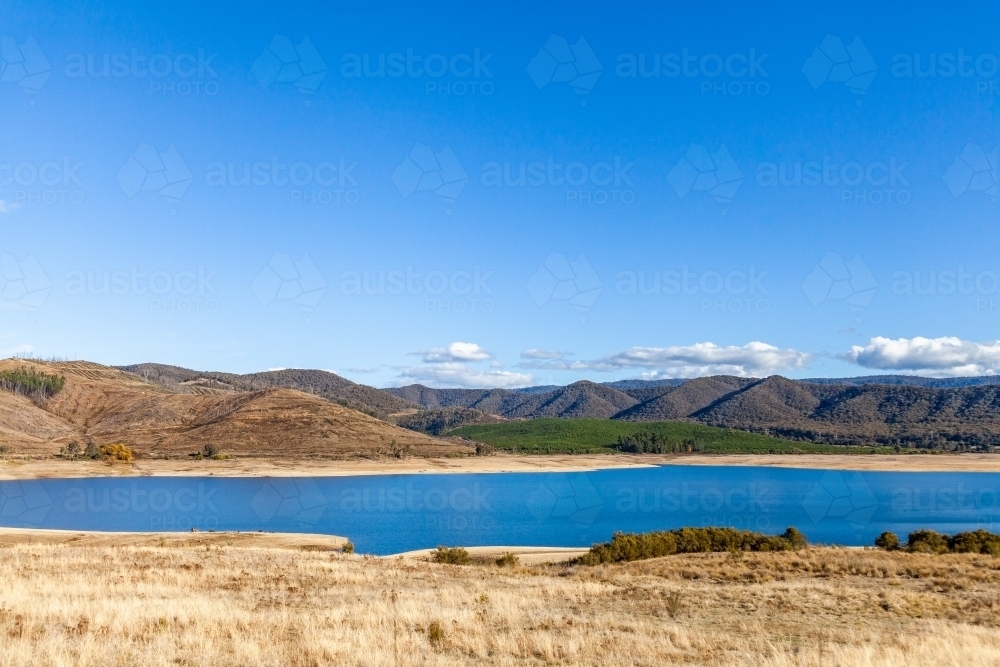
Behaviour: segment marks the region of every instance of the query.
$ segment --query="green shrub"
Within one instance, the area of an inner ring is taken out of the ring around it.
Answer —
[[[467,550],[460,547],[454,547],[438,546],[431,554],[432,560],[437,563],[459,565],[467,565],[471,564],[472,560]]]
[[[495,561],[496,565],[500,567],[515,567],[520,564],[519,557],[515,554],[508,552],[503,555]]]
[[[950,553],[962,553],[985,554],[1000,558],[1000,535],[988,532],[982,529],[961,532],[951,536],[927,529],[922,529],[910,533],[905,549],[910,552],[939,554]],[[896,535],[888,531],[881,534],[875,541],[875,546],[888,550],[894,550],[902,548]]]
[[[988,554],[995,557],[1000,556],[1000,535],[990,533],[982,529],[978,529],[975,531],[958,533],[949,540],[950,551],[957,553],[969,553]]]
[[[353,554],[355,551],[355,545],[350,541],[346,541],[342,546],[340,550],[343,554]]]
[[[898,536],[894,533],[889,531],[885,531],[876,538],[874,543],[876,547],[889,551],[894,551],[900,549],[900,542]]]
[[[950,550],[948,537],[932,530],[921,529],[910,533],[908,537],[908,542],[907,549],[912,552],[925,553],[946,553]]]
[[[0,389],[27,396],[36,400],[45,400],[61,391],[65,385],[65,377],[52,374],[43,373],[28,367],[23,367],[10,371],[0,371]]]
[[[596,565],[602,563],[633,561],[685,553],[731,552],[756,551],[760,552],[797,550],[807,546],[807,540],[801,532],[791,526],[782,535],[774,536],[731,528],[706,527],[702,528],[682,528],[669,531],[657,531],[643,534],[629,533],[615,533],[610,542],[593,545],[589,552],[575,561],[584,565]]]

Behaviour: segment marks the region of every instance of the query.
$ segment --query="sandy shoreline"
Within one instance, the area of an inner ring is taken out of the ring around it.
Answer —
[[[43,545],[79,547],[172,547],[185,548],[208,547],[226,547],[328,551],[339,550],[348,540],[344,537],[319,534],[244,532],[227,531],[213,532],[119,532],[8,528],[0,527],[0,548],[18,545]],[[475,558],[495,559],[507,553],[517,554],[523,564],[562,562],[586,553],[586,548],[524,546],[480,546],[464,548]],[[381,558],[402,558],[406,560],[428,560],[434,549],[423,549],[385,556]]]
[[[271,548],[323,551],[339,550],[348,539],[342,537],[318,534],[245,532],[126,532],[29,529],[0,527],[0,547],[28,544],[41,545],[102,547],[115,546],[200,547],[219,546]]]
[[[665,464],[682,465],[755,466],[872,471],[1000,472],[1000,454],[968,454],[863,455],[819,454],[784,455],[640,455],[618,454],[564,455],[515,455],[500,454],[488,457],[383,459],[379,460],[289,460],[264,459],[202,460],[140,460],[133,463],[108,463],[92,461],[70,461],[58,459],[0,460],[0,480],[58,478],[156,476],[286,477],[297,476],[344,476],[390,474],[487,473],[510,472],[574,472],[616,468],[639,468]]]

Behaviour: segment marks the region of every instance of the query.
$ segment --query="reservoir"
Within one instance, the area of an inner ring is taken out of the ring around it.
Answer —
[[[641,532],[691,526],[728,526],[774,534],[794,525],[813,543],[865,546],[886,529],[901,536],[921,527],[951,533],[980,528],[1000,533],[1000,473],[861,472],[787,468],[666,465],[648,468],[612,469],[570,473],[497,473],[380,475],[288,478],[132,477],[0,481],[0,527],[122,531],[247,531],[320,533],[349,537],[359,552],[383,555],[440,545],[459,546],[515,545],[580,547],[608,540],[615,531]]]

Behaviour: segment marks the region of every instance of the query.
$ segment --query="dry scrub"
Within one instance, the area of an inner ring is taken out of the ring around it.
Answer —
[[[960,665],[968,667],[1000,665],[1000,562],[987,556],[906,554],[866,550],[808,549],[801,552],[685,555],[628,564],[590,567],[461,566],[350,556],[327,552],[221,546],[189,547],[110,547],[23,544],[0,548],[0,665],[195,665],[232,666],[553,664],[648,665],[769,665],[773,666]]]

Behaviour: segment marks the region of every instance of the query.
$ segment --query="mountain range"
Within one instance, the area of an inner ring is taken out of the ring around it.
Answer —
[[[988,378],[966,378],[957,386],[937,386],[939,381],[920,377],[923,382],[865,381],[856,377],[843,382],[829,381],[790,380],[776,375],[763,379],[713,375],[676,384],[632,382],[620,388],[583,381],[542,393],[522,393],[506,390],[434,389],[418,385],[385,390],[403,399],[437,411],[464,410],[511,419],[545,417],[590,417],[634,421],[682,420],[769,434],[788,439],[841,444],[881,444],[952,449],[1000,446],[1000,385]],[[477,416],[466,414],[467,424],[475,421]]]
[[[564,386],[517,389],[441,389],[416,385],[378,390],[321,370],[279,370],[248,374],[197,371],[180,367],[148,363],[113,368],[87,362],[42,362],[34,360],[2,360],[0,372],[25,366],[66,377],[66,388],[42,403],[8,392],[0,392],[0,447],[31,453],[53,453],[70,442],[126,442],[145,455],[182,455],[212,443],[230,453],[244,455],[345,456],[385,454],[404,449],[423,454],[456,452],[469,445],[435,437],[465,424],[545,417],[572,418],[584,417],[643,422],[678,420],[764,433],[788,439],[840,444],[882,444],[950,449],[984,449],[1000,445],[1000,378],[935,379],[900,376],[797,380],[774,376],[762,379],[727,376],[649,381],[629,380],[607,383],[583,381]]]
[[[346,457],[412,454],[434,456],[473,451],[470,445],[438,439],[389,423],[317,394],[324,392],[335,397],[339,390],[345,402],[371,397],[371,411],[405,403],[378,390],[346,383],[335,389],[337,382],[309,387],[314,393],[281,384],[282,375],[260,380],[251,376],[232,376],[252,379],[229,385],[225,374],[205,374],[173,368],[145,365],[146,375],[86,362],[47,362],[9,359],[0,361],[0,374],[28,371],[65,378],[64,387],[44,401],[11,391],[0,391],[0,448],[4,453],[19,455],[53,455],[72,444],[78,452],[90,444],[124,443],[143,457],[174,457],[198,454],[207,444],[226,454],[242,456],[295,457]]]

